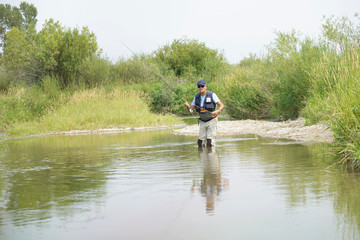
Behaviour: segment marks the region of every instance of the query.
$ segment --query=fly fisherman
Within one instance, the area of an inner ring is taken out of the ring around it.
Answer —
[[[200,116],[200,126],[199,133],[198,146],[201,147],[206,145],[208,147],[215,146],[215,142],[217,123],[217,117],[220,112],[224,109],[224,104],[221,102],[216,94],[210,91],[207,91],[207,86],[205,80],[199,80],[197,83],[197,87],[199,92],[194,98],[190,106],[187,101],[184,104],[188,110],[192,109],[196,109]],[[220,109],[216,110],[216,105],[218,105]]]

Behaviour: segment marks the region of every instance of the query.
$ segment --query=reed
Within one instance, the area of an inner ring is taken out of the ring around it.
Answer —
[[[303,115],[308,118],[310,122],[323,121],[328,123],[334,133],[334,152],[341,156],[340,162],[354,169],[360,169],[360,109],[359,105],[360,99],[360,90],[359,86],[360,80],[360,63],[359,59],[360,51],[359,47],[355,45],[350,45],[339,55],[332,51],[325,53],[323,59],[314,69],[311,80],[313,87],[310,98],[307,105],[303,111]]]

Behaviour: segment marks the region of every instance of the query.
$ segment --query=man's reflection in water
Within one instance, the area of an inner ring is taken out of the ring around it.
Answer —
[[[199,189],[202,195],[202,196],[206,198],[206,213],[214,213],[215,205],[215,200],[220,194],[223,190],[227,190],[229,185],[228,180],[221,177],[220,162],[215,147],[208,148],[206,147],[199,147],[200,160],[203,162],[203,179],[199,182],[194,181],[192,191],[193,192],[197,189]]]

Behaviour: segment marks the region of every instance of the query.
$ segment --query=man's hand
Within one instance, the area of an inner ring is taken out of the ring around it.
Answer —
[[[212,116],[215,117],[217,117],[220,112],[220,110],[216,110],[212,112]]]
[[[186,108],[187,108],[190,113],[193,113],[193,107],[192,107],[187,103],[189,102],[185,102],[184,104]]]

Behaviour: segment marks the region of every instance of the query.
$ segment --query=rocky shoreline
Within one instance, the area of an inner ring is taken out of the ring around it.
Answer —
[[[333,134],[329,127],[321,124],[317,124],[309,126],[305,126],[305,119],[300,118],[296,120],[283,121],[279,122],[260,120],[248,120],[226,121],[219,121],[217,127],[217,132],[218,136],[225,135],[238,135],[253,134],[262,137],[291,139],[299,141],[320,142],[327,142],[329,143],[333,141]],[[175,134],[184,135],[198,135],[198,131],[199,127],[196,123],[195,125],[187,126],[183,128],[171,131]]]

